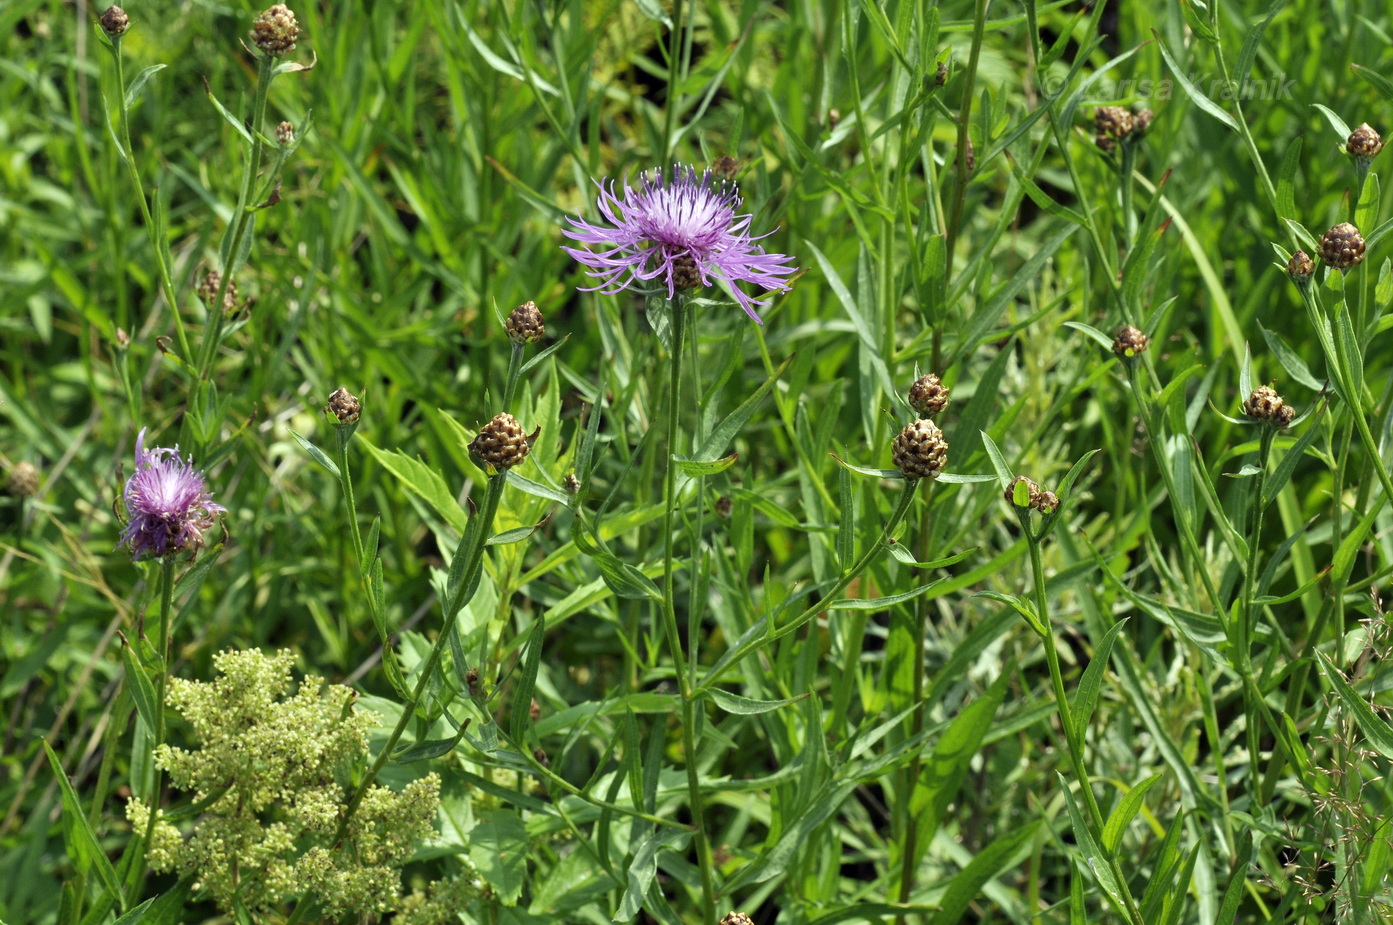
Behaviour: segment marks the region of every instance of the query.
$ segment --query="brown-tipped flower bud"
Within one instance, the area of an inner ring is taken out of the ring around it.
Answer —
[[[1382,150],[1383,143],[1378,133],[1368,123],[1363,123],[1348,136],[1345,147],[1347,153],[1352,157],[1366,161],[1370,160]]]
[[[1043,514],[1052,514],[1058,509],[1060,501],[1054,492],[1048,490],[1044,490],[1039,492],[1032,500],[1031,507]]]
[[[545,335],[544,319],[535,302],[527,301],[516,308],[509,314],[505,322],[505,330],[510,341],[516,344],[534,343],[541,340]]]
[[[730,517],[733,506],[732,500],[729,496],[721,495],[715,503],[715,512],[723,519]]]
[[[722,155],[715,160],[711,166],[711,172],[722,180],[731,181],[735,179],[740,169],[740,161],[731,155]]]
[[[1243,411],[1247,416],[1260,423],[1267,423],[1279,428],[1286,428],[1295,417],[1295,410],[1286,404],[1273,387],[1268,384],[1253,389],[1248,399],[1243,402]]]
[[[536,761],[544,768],[550,767],[550,763],[549,758],[546,752],[543,748],[537,747],[539,748],[534,749],[533,756]]]
[[[895,465],[906,479],[932,478],[946,466],[948,444],[939,428],[929,419],[917,419],[902,429],[892,443],[892,457]]]
[[[964,153],[965,165],[965,170],[967,174],[971,174],[975,172],[976,163],[975,154],[975,149],[971,140],[967,139]]]
[[[511,414],[502,411],[483,427],[468,448],[472,456],[494,470],[502,472],[523,462],[529,453],[532,444],[540,430],[529,436],[524,433],[520,425]]]
[[[948,405],[951,391],[942,384],[938,376],[930,373],[922,376],[913,383],[908,392],[908,401],[912,409],[920,415],[933,415],[942,412]]]
[[[1017,476],[1007,488],[1004,494],[1006,501],[1015,507],[1028,508],[1034,508],[1040,492],[1038,485],[1026,476]]]
[[[1122,138],[1128,135],[1133,131],[1135,123],[1133,115],[1124,108],[1116,106],[1103,106],[1095,109],[1095,131],[1099,146],[1111,151],[1111,143],[1105,146],[1104,139],[1109,141]]]
[[[1303,250],[1298,250],[1290,259],[1287,265],[1286,272],[1291,279],[1298,283],[1308,282],[1314,274],[1315,266],[1311,258]]]
[[[947,62],[939,62],[936,69],[935,80],[936,87],[942,87],[946,85],[949,74],[949,70]]]
[[[131,340],[128,332],[123,328],[117,327],[115,334],[115,340],[119,350],[128,350]]]
[[[361,412],[361,401],[345,388],[338,388],[330,395],[325,410],[330,413],[343,425],[353,424],[359,420]]]
[[[213,303],[222,284],[223,278],[221,273],[216,270],[209,270],[199,284],[196,291],[207,307],[212,311]],[[235,280],[229,280],[222,305],[224,311],[230,313],[237,309],[238,293]]]
[[[471,696],[477,696],[480,690],[479,675],[477,668],[472,667],[467,669],[465,677],[467,689]]]
[[[99,20],[101,28],[106,35],[113,39],[123,34],[129,28],[129,18],[123,9],[118,6],[112,5],[103,12]]]
[[[532,722],[537,722],[541,716],[541,709],[539,704],[535,697],[531,699],[529,706],[529,717]]]
[[[1348,222],[1342,222],[1332,227],[1320,240],[1318,252],[1321,259],[1331,266],[1341,270],[1347,270],[1363,261],[1365,254],[1365,242],[1357,228]]]
[[[294,125],[288,121],[282,121],[277,126],[275,132],[276,141],[282,147],[288,147],[294,140]]]
[[[563,486],[568,494],[575,495],[579,493],[582,486],[580,480],[574,472],[567,474],[563,480]]]
[[[300,36],[299,28],[294,14],[285,4],[275,4],[260,14],[254,22],[250,34],[253,44],[264,54],[269,57],[281,57],[293,51]]]
[[[29,498],[37,494],[39,483],[39,473],[36,467],[28,461],[19,461],[12,466],[6,478],[6,487],[9,494],[18,498]]]
[[[1131,134],[1133,138],[1138,138],[1146,133],[1154,118],[1154,112],[1146,107],[1133,114],[1133,128]]]
[[[1137,356],[1146,350],[1149,344],[1149,338],[1140,330],[1131,324],[1123,326],[1116,334],[1112,347],[1113,352],[1120,357],[1128,358]]]
[[[719,925],[754,925],[753,921],[750,916],[742,912],[731,912],[721,919]]]

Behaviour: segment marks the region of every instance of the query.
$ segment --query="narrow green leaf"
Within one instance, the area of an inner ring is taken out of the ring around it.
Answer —
[[[1003,489],[1013,481],[1014,474],[995,443],[986,431],[981,431],[980,435],[989,458],[995,471],[1000,485]]]
[[[932,920],[933,925],[957,925],[987,882],[1007,868],[1015,857],[1024,850],[1035,836],[1040,823],[1036,821],[994,840],[978,852],[971,862],[950,880],[939,901],[939,910]]]
[[[1296,174],[1300,164],[1300,157],[1303,140],[1298,134],[1287,146],[1277,173],[1276,186],[1278,216],[1284,219],[1295,219],[1297,215],[1294,195]]]
[[[1334,112],[1322,104],[1316,103],[1311,105],[1322,113],[1338,137],[1339,143],[1343,145],[1351,133],[1349,126]]]
[[[1371,747],[1386,758],[1393,759],[1393,729],[1388,722],[1373,712],[1364,698],[1348,682],[1340,671],[1323,652],[1318,652],[1318,666],[1344,707],[1354,719]]]
[[[751,715],[767,713],[788,705],[796,703],[810,695],[806,693],[793,698],[777,700],[765,700],[753,699],[729,693],[718,688],[711,688],[703,691],[702,695],[710,700],[727,713],[739,715]]]
[[[1258,326],[1268,347],[1284,370],[1294,379],[1308,388],[1318,391],[1323,387],[1323,383],[1311,373],[1306,363],[1287,343],[1280,335],[1265,328],[1259,321]]]
[[[840,514],[836,544],[839,568],[844,572],[851,566],[854,548],[854,502],[848,470],[844,467],[838,469],[839,502]]]
[[[1056,771],[1059,785],[1064,796],[1076,843],[1075,849],[1084,868],[1088,870],[1112,903],[1120,916],[1125,915],[1126,907],[1122,899],[1122,887],[1118,882],[1107,862],[1107,856],[1102,853],[1086,823],[1067,779]],[[1086,781],[1080,785],[1088,786]]]
[[[468,527],[469,519],[439,473],[419,460],[396,451],[380,449],[360,435],[360,439],[370,455],[401,482],[407,488],[419,496],[447,522],[457,533],[464,534]]]
[[[1035,632],[1043,638],[1048,638],[1049,634],[1048,630],[1042,621],[1035,613],[1032,607],[1020,598],[1012,595],[984,591],[978,592],[975,596],[987,598],[1009,606],[1022,616]]]
[[[315,445],[295,431],[291,430],[291,435],[308,454],[316,462],[336,478],[341,478],[341,474],[337,464]]]
[[[780,364],[769,377],[747,399],[716,426],[694,455],[698,459],[712,459],[724,452],[730,442],[754,413],[761,402],[794,360],[792,354]]]
[[[826,610],[882,610],[894,605],[916,598],[930,590],[943,578],[906,592],[872,599],[842,599],[825,605]]]
[[[516,469],[507,469],[506,478],[508,484],[528,494],[568,506],[571,502],[571,498],[564,492],[539,483],[529,479],[517,473]]]
[[[1106,670],[1112,647],[1127,618],[1123,618],[1112,625],[1095,647],[1091,658],[1079,682],[1071,704],[1071,713],[1074,721],[1076,737],[1082,740],[1085,734],[1098,698],[1103,677]]]
[[[694,460],[685,458],[679,455],[674,455],[673,460],[679,472],[691,476],[702,476],[714,474],[724,471],[732,466],[739,458],[739,454],[732,454],[724,458],[712,460]]]
[[[122,644],[121,655],[125,670],[127,682],[140,717],[145,723],[148,730],[156,730],[157,698],[156,691],[144,669],[138,662],[128,645]]]
[[[1131,787],[1107,819],[1102,835],[1103,848],[1111,855],[1117,853],[1123,835],[1142,806],[1145,794],[1163,775],[1159,773]]]
[[[145,86],[155,73],[165,68],[167,64],[155,64],[142,69],[130,82],[126,90],[124,98],[126,110],[131,109],[138,100]]]
[[[946,567],[962,561],[977,551],[977,546],[949,557],[923,562],[917,561],[905,545],[899,542],[887,541],[886,546],[894,558],[903,563],[912,567],[929,569]]]
[[[904,480],[904,475],[897,469],[883,469],[859,466],[846,462],[834,453],[828,453],[839,465],[852,472],[878,478]]]
[[[527,645],[527,650],[523,660],[522,672],[513,691],[510,715],[510,732],[514,742],[524,742],[527,728],[530,722],[530,707],[534,692],[544,643],[545,631],[545,619],[540,614],[535,621]]]
[[[97,840],[82,809],[80,801],[56,754],[44,738],[43,746],[51,768],[60,787],[65,840],[79,870],[86,871],[94,869],[103,887],[109,895],[116,898],[122,912],[126,910],[126,903],[119,879],[110,861]]]
[[[244,125],[241,119],[234,115],[222,105],[212,93],[205,77],[204,88],[209,100],[217,111],[229,125],[233,127],[248,145],[253,144],[253,137]]]
[[[1235,132],[1239,132],[1239,126],[1234,118],[1210,99],[1188,79],[1184,69],[1175,60],[1157,32],[1153,28],[1152,33],[1163,58],[1180,86],[1199,108]]]
[[[1391,81],[1380,72],[1358,63],[1349,65],[1352,71],[1367,82],[1389,103],[1393,103],[1393,81]]]

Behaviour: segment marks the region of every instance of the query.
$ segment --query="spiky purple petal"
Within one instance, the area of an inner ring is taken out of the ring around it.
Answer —
[[[758,323],[762,323],[753,306],[768,304],[740,290],[737,283],[751,283],[769,291],[789,289],[786,277],[795,272],[790,256],[766,253],[756,242],[768,235],[752,236],[749,230],[752,216],[735,214],[741,202],[736,186],[725,182],[714,183],[709,170],[699,174],[694,167],[674,166],[670,178],[660,173],[641,176],[638,190],[625,183],[620,194],[611,180],[607,185],[599,181],[598,211],[610,225],[594,225],[582,219],[567,218],[573,228],[563,228],[564,235],[585,245],[614,245],[604,250],[564,247],[600,284],[585,290],[612,294],[631,287],[638,281],[661,280],[672,299],[678,289],[673,276],[679,265],[691,260],[703,286],[725,280],[748,315]]]
[[[180,459],[177,446],[173,449],[156,447],[146,451],[144,447],[145,430],[143,428],[136,440],[135,471],[126,482],[124,498],[129,520],[121,536],[121,546],[129,547],[133,559],[158,558],[183,552],[195,552],[204,545],[204,534],[214,526],[217,514],[227,510],[211,500],[202,472]]]

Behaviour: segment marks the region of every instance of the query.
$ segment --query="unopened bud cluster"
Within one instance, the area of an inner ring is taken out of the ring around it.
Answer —
[[[361,401],[345,388],[339,388],[330,394],[325,410],[336,418],[339,424],[346,425],[354,423],[359,420],[361,412]]]
[[[468,447],[470,454],[487,467],[502,472],[523,462],[529,453],[531,446],[540,431],[527,435],[513,416],[505,412],[500,412],[482,429]]]
[[[921,416],[929,416],[939,414],[947,407],[950,397],[950,390],[942,384],[938,376],[933,374],[926,374],[917,379],[911,386],[908,392],[908,401],[912,409]]]
[[[1243,412],[1257,422],[1269,424],[1280,429],[1290,425],[1295,416],[1295,409],[1286,404],[1274,388],[1267,384],[1253,389],[1248,399],[1243,402]]]
[[[1381,137],[1368,123],[1363,123],[1348,136],[1345,147],[1347,154],[1356,159],[1363,161],[1365,165],[1382,150],[1383,144]]]
[[[1357,265],[1364,260],[1366,244],[1358,229],[1352,223],[1342,222],[1329,229],[1322,237],[1319,243],[1318,253],[1321,259],[1330,266],[1343,271]]]
[[[1303,250],[1298,250],[1292,256],[1287,265],[1286,271],[1289,277],[1299,285],[1308,282],[1314,274],[1315,268],[1314,261]]]
[[[1118,140],[1128,145],[1138,140],[1146,133],[1153,119],[1153,112],[1149,109],[1143,109],[1134,113],[1122,107],[1114,106],[1103,106],[1095,109],[1095,142],[1102,151],[1112,152]]]
[[[294,51],[300,36],[299,28],[294,14],[285,4],[275,4],[260,14],[254,22],[250,34],[253,44],[264,54],[269,57],[280,57]]]
[[[1034,481],[1025,476],[1017,476],[1005,492],[1006,501],[1016,507],[1032,509],[1044,514],[1050,514],[1058,510],[1059,500],[1054,492],[1040,489]],[[1024,486],[1025,491],[1021,493],[1022,497],[1017,497],[1017,486]]]
[[[516,344],[525,344],[539,342],[545,335],[545,326],[543,316],[534,301],[527,301],[516,308],[509,314],[505,322],[505,330],[509,340]]]
[[[276,126],[275,135],[278,144],[282,147],[288,147],[294,140],[294,125],[288,121],[282,121]]]
[[[1125,358],[1133,358],[1144,352],[1149,346],[1149,338],[1139,329],[1129,324],[1122,327],[1116,334],[1111,349],[1117,356]]]
[[[223,275],[218,270],[209,270],[197,287],[197,293],[207,307],[212,310],[214,301],[223,281]],[[238,292],[235,280],[228,280],[226,291],[223,298],[222,307],[224,311],[230,313],[236,310],[238,299]]]
[[[752,918],[748,915],[742,912],[730,912],[720,920],[720,925],[754,925]]]
[[[740,161],[731,155],[722,155],[711,164],[711,173],[725,181],[734,181],[740,169]]]
[[[920,418],[905,426],[892,442],[892,456],[894,464],[906,479],[914,480],[933,477],[943,470],[947,461],[948,444],[941,431],[931,420]]]

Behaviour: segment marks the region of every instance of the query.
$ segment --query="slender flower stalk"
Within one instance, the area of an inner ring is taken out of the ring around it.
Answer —
[[[768,304],[745,293],[735,284],[750,283],[769,291],[786,291],[790,286],[785,278],[795,271],[789,256],[766,253],[756,242],[767,236],[750,235],[752,216],[735,214],[742,201],[737,187],[731,182],[715,180],[709,170],[699,173],[695,168],[674,165],[669,175],[659,173],[641,176],[637,190],[625,183],[620,193],[612,182],[599,184],[598,211],[610,225],[595,225],[580,219],[567,219],[573,227],[562,229],[565,236],[587,245],[614,245],[601,251],[569,247],[562,248],[590,270],[587,274],[601,282],[584,290],[611,294],[635,287],[637,283],[657,279],[670,301],[686,290],[727,282],[750,319],[762,323],[754,307]]]

